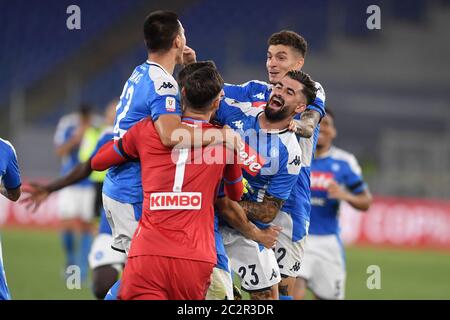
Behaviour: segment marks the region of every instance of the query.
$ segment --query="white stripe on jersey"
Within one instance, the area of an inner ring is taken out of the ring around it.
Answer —
[[[154,92],[158,95],[163,96],[167,95],[171,95],[175,96],[178,95],[179,90],[178,85],[176,81],[173,76],[168,73],[163,67],[158,64],[154,62],[148,61],[150,65],[148,71],[149,78],[153,81],[154,87]]]
[[[261,107],[253,107],[251,102],[241,102],[234,99],[229,98],[225,98],[224,100],[229,106],[239,108],[246,116],[250,116],[255,117],[262,111],[265,110]]]

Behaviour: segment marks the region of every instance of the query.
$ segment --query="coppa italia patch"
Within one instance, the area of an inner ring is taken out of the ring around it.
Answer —
[[[176,209],[189,210],[200,210],[201,208],[202,196],[201,192],[163,192],[161,193],[152,193],[150,196],[150,210],[172,210]]]

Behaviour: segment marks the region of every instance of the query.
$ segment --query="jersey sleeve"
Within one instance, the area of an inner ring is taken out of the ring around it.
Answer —
[[[240,101],[249,101],[249,102],[265,100],[266,94],[270,91],[271,85],[265,82],[256,80],[252,80],[240,85],[230,84],[226,83],[224,86],[224,91],[226,97]]]
[[[243,193],[243,188],[244,190],[242,171],[236,159],[236,163],[232,164],[228,164],[225,166],[223,179],[224,183],[225,191],[226,195],[231,199],[238,202],[241,198]]]
[[[6,189],[15,189],[21,186],[21,180],[19,167],[17,159],[16,153],[12,145],[10,145],[9,159],[5,174],[3,175],[2,180],[3,184]]]
[[[288,172],[284,172],[275,175],[271,178],[268,186],[267,193],[272,196],[279,199],[283,200],[287,200],[298,178],[298,175],[292,174],[286,173]]]
[[[313,102],[313,103],[307,106],[307,109],[317,111],[320,115],[322,119],[325,115],[326,113],[325,98],[325,92],[321,84],[317,82],[316,81],[316,86],[317,90],[316,97]]]
[[[363,192],[367,187],[367,186],[363,179],[362,175],[362,171],[355,157],[351,156],[347,163],[346,169],[346,173],[344,179],[344,183],[347,189],[354,194],[358,194]]]
[[[293,188],[297,181],[300,173],[301,165],[301,161],[299,153],[291,152],[287,153],[280,154],[279,159],[279,170],[269,181],[267,192],[272,196],[282,200],[287,200],[289,197]],[[288,144],[288,148],[290,148]]]
[[[180,102],[178,85],[174,79],[170,77],[164,77],[162,76],[155,79],[153,83],[154,87],[150,95],[147,103],[150,111],[151,118],[155,121],[162,115],[168,114],[172,114],[181,116],[181,106]]]
[[[91,155],[92,158],[99,150],[105,144],[113,139],[113,133],[111,132],[112,133],[106,132],[108,133],[103,133],[97,142],[97,143]]]

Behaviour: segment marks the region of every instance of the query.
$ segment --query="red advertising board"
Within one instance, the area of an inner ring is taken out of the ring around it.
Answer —
[[[341,225],[341,234],[343,241],[347,244],[368,244],[373,245],[418,248],[418,247],[450,250],[450,201],[389,197],[375,197],[373,204],[368,212],[359,212],[343,202],[340,219]],[[0,226],[5,226],[50,227],[57,227],[58,223],[57,202],[58,193],[51,195],[34,214],[27,210],[23,204],[11,202],[0,196]]]

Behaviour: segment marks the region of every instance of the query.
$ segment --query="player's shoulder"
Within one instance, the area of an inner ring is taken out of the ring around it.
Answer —
[[[59,119],[58,126],[61,130],[62,129],[68,128],[72,126],[77,126],[79,123],[79,115],[76,113],[70,113],[63,116]]]
[[[154,63],[150,63],[148,70],[148,76],[150,80],[153,84],[155,93],[162,96],[167,95],[177,95],[179,91],[178,85],[176,81],[173,76],[166,71],[163,67],[159,65]]]
[[[0,138],[0,149],[3,155],[4,154],[9,155],[14,155],[16,158],[16,151],[14,147],[10,141]]]
[[[257,117],[258,114],[263,111],[263,107],[254,107],[251,102],[245,101],[239,101],[235,99],[225,97],[222,101],[221,103],[225,104],[225,106],[229,108],[230,111],[241,112],[243,115],[251,117]],[[235,109],[230,109],[233,108]]]
[[[320,100],[325,101],[325,91],[321,83],[315,81],[315,86],[317,90],[316,93],[316,97],[322,99]]]
[[[330,158],[334,160],[334,161],[338,161],[343,163],[347,165],[349,169],[358,174],[361,174],[361,169],[357,160],[354,154],[340,148],[333,146],[332,146],[330,150]]]

